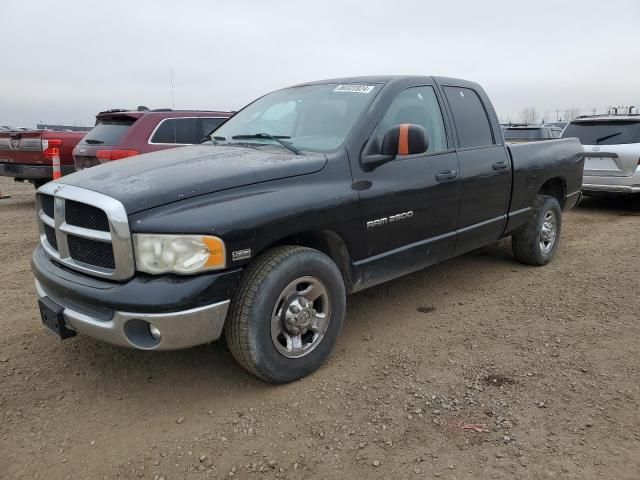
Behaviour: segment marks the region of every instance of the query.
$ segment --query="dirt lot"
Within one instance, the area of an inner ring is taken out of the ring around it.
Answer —
[[[223,343],[178,352],[152,353],[124,350],[79,337],[60,343],[40,325],[28,260],[37,240],[32,187],[0,179],[0,190],[13,196],[0,204],[0,479],[114,478],[395,478],[483,479],[488,478],[569,478],[640,479],[640,206],[627,201],[589,199],[566,215],[561,247],[554,261],[545,268],[524,267],[512,259],[509,240],[348,298],[346,325],[330,362],[310,378],[285,386],[269,386],[247,374],[235,364]],[[479,423],[478,431],[462,427]]]

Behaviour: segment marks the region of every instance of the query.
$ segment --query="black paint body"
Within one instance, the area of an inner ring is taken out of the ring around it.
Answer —
[[[79,294],[83,300],[131,311],[169,311],[193,307],[229,298],[241,276],[242,268],[270,246],[313,238],[325,239],[343,271],[348,291],[352,292],[425,267],[508,236],[523,224],[538,192],[553,184],[563,208],[571,208],[577,201],[582,180],[583,150],[578,140],[572,139],[505,146],[496,114],[484,91],[475,83],[439,77],[402,77],[349,78],[316,83],[373,84],[381,87],[339,150],[326,154],[294,155],[276,145],[253,148],[204,145],[178,148],[113,162],[65,177],[61,181],[110,195],[125,204],[132,232],[216,234],[226,242],[229,271],[188,277],[138,275],[124,284],[113,284],[66,271],[73,279],[62,279],[45,256],[34,253],[33,267],[35,275],[51,289],[67,299]],[[361,160],[366,147],[393,98],[407,87],[432,85],[444,115],[448,149],[439,153],[401,156],[374,169],[366,169]],[[456,121],[441,88],[446,85],[469,88],[478,93],[490,120],[495,144],[477,148],[459,148]],[[367,222],[411,211],[411,217],[367,229]],[[251,248],[252,259],[232,262],[231,252]],[[106,288],[91,286],[97,281]]]

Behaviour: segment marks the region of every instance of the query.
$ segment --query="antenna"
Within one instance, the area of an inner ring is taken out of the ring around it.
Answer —
[[[173,69],[170,69],[170,79],[171,95],[171,99],[172,109],[175,109],[174,89],[173,73]]]

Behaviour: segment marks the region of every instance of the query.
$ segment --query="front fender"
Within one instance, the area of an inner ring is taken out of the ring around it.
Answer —
[[[132,216],[129,222],[133,233],[183,233],[216,235],[224,240],[227,252],[227,263],[229,267],[243,266],[267,247],[284,238],[303,232],[323,230],[331,230],[343,239],[351,255],[358,252],[362,230],[359,214],[358,193],[353,189],[347,162],[332,162],[321,172],[241,187],[178,202],[148,210]],[[241,258],[234,258],[234,252],[242,252]],[[250,256],[245,254],[250,249]]]

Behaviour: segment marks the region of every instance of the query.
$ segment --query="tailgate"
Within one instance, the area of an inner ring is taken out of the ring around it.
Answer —
[[[12,132],[0,133],[0,163],[31,164],[35,165],[40,164],[46,164],[50,163],[43,155],[41,132],[34,131],[32,132]]]
[[[584,174],[590,176],[601,176],[628,177],[633,175],[638,167],[640,160],[640,143],[635,144],[617,145],[584,145],[585,153],[585,161]]]
[[[84,135],[84,132],[58,132],[33,130],[35,131],[6,132],[0,133],[0,163],[30,165],[52,165],[53,148],[58,147],[61,165],[73,165],[72,150]]]
[[[563,138],[572,137],[578,138],[584,147],[585,153],[585,175],[592,176],[626,177],[632,176],[638,167],[640,160],[640,119],[629,117],[621,117],[619,118],[590,118],[571,122],[563,133]]]
[[[99,115],[95,126],[77,145],[73,151],[73,154],[76,170],[80,170],[100,164],[103,161],[98,159],[98,151],[115,150],[123,138],[130,130],[131,126],[136,122],[139,117],[121,114],[112,114],[110,115]]]

